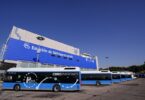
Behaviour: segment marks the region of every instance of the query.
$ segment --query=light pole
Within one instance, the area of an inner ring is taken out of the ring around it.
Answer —
[[[99,71],[99,69],[98,58],[99,57],[95,56],[96,63],[97,71]]]

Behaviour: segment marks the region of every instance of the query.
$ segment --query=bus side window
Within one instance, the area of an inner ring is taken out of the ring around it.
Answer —
[[[21,77],[21,75],[18,75],[18,79],[22,78]]]
[[[8,82],[13,80],[12,76],[10,75],[9,75],[5,77],[4,81]]]

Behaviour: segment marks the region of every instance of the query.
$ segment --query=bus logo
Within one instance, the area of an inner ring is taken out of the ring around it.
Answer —
[[[25,77],[25,79],[24,86],[28,88],[30,88],[35,87],[37,82],[36,83],[37,77],[38,76],[34,73],[27,73]]]

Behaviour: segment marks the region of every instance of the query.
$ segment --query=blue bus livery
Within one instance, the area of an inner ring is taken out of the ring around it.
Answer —
[[[19,90],[44,90],[61,91],[73,91],[80,90],[81,86],[80,85],[80,77],[81,79],[80,69],[77,67],[73,67],[75,68],[69,67],[70,68],[64,67],[66,68],[60,67],[62,68],[11,68],[8,70],[7,70],[4,81],[2,87],[4,89],[13,89],[18,91]]]
[[[133,78],[133,73],[131,72],[120,72],[121,76],[121,81],[124,81],[122,82],[127,81],[134,79]]]
[[[112,72],[112,82],[115,83],[120,83],[121,81],[121,76],[120,72]]]
[[[87,85],[108,85],[112,84],[112,76],[111,72],[107,72],[93,71],[81,71],[81,74],[82,84]]]

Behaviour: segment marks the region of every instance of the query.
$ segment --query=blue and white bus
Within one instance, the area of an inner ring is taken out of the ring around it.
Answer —
[[[120,72],[121,76],[121,81],[124,81],[122,82],[132,80],[134,79],[134,75],[133,72],[128,72],[124,71],[126,72]]]
[[[56,92],[61,91],[75,91],[80,90],[81,86],[80,85],[81,74],[80,73],[80,68],[76,67],[62,67],[60,68],[10,68],[6,73],[2,87],[4,89],[12,89],[17,91],[22,90],[51,90]]]
[[[113,83],[117,83],[131,80],[135,79],[134,74],[133,72],[123,71],[125,72],[112,72],[112,81]]]
[[[121,76],[120,72],[112,72],[112,82],[115,83],[120,83],[121,81]]]
[[[127,81],[135,79],[134,78],[134,73],[132,72],[126,72],[126,79]]]
[[[95,71],[81,71],[81,76],[82,82],[81,83],[85,85],[108,85],[112,84],[112,73],[111,72],[107,72]]]

